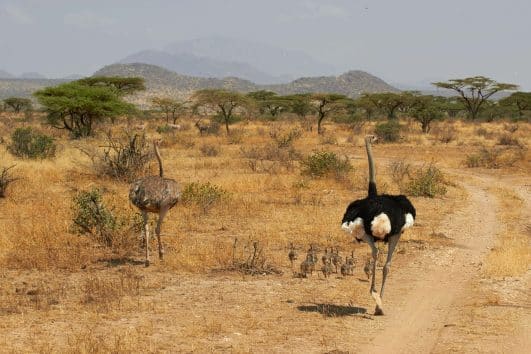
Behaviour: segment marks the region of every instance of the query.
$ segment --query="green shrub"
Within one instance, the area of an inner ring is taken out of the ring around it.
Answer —
[[[169,133],[173,131],[173,130],[170,126],[166,124],[167,125],[157,126],[156,131],[157,133],[162,134]]]
[[[338,179],[345,177],[352,169],[352,165],[347,157],[341,158],[334,152],[320,151],[322,152],[317,152],[310,155],[301,161],[302,167],[302,173],[314,177],[323,177],[332,176]]]
[[[17,128],[13,133],[11,137],[11,144],[8,148],[13,155],[20,157],[34,159],[42,159],[55,156],[56,146],[52,137],[46,135],[33,130],[33,129],[29,127],[27,128]]]
[[[227,200],[230,196],[228,192],[221,187],[210,183],[211,182],[204,183],[194,182],[185,186],[181,196],[183,204],[194,205],[199,207],[202,211],[205,214],[217,204],[224,200]]]
[[[407,185],[406,190],[407,194],[414,196],[430,197],[431,198],[445,195],[447,191],[446,186],[446,182],[443,174],[440,169],[435,166],[430,164],[429,166],[419,168],[413,173],[409,182]]]
[[[389,120],[389,121],[377,124],[375,128],[375,133],[382,141],[387,142],[397,142],[400,138],[400,133],[401,127],[398,121],[394,120]]]
[[[82,191],[75,195],[72,199],[74,214],[72,221],[72,231],[85,235],[90,235],[95,241],[108,247],[112,247],[123,246],[129,238],[129,243],[135,237],[131,237],[131,231],[140,232],[142,222],[138,213],[132,220],[115,215],[113,211],[104,204],[101,190],[94,188],[89,191]]]

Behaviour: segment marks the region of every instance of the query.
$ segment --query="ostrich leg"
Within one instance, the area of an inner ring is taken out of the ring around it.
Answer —
[[[143,223],[143,231],[145,238],[144,237],[145,243],[145,266],[148,267],[150,263],[149,260],[149,224],[148,215],[146,211],[142,211]]]
[[[376,292],[375,288],[376,272],[376,265],[379,251],[372,237],[367,235],[366,240],[371,248],[372,254],[373,264],[372,277],[370,291],[371,295],[374,299],[377,305],[376,308],[375,315],[382,315],[383,313],[381,310],[381,300],[380,295]]]
[[[164,218],[168,211],[167,207],[160,210],[158,219],[155,231],[156,233],[158,245],[159,260],[163,260],[164,250],[161,240],[161,235],[160,235],[162,223]]]
[[[400,238],[401,234],[397,234],[389,237],[388,249],[388,253],[386,262],[383,268],[383,276],[381,289],[380,293],[380,297],[383,298],[385,281],[387,276],[390,269],[392,257],[394,253],[396,247]]]

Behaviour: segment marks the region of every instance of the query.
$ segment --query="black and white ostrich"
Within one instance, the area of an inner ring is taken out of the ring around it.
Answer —
[[[348,206],[342,221],[342,229],[352,234],[359,241],[366,241],[371,248],[373,261],[372,266],[372,278],[370,292],[376,303],[375,315],[383,315],[382,300],[386,278],[390,268],[393,253],[403,231],[413,225],[416,214],[415,209],[410,201],[403,195],[378,195],[375,180],[375,170],[372,156],[371,143],[377,139],[371,135],[364,138],[367,152],[369,168],[369,179],[368,194],[366,198],[354,201]],[[379,295],[375,289],[375,274],[378,252],[377,242],[388,243],[388,253],[386,262],[383,268],[383,276],[381,289]]]

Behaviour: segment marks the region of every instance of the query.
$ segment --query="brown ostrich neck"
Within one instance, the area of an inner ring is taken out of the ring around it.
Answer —
[[[163,168],[162,161],[158,147],[157,143],[155,141],[154,143],[154,148],[155,154],[159,164],[159,174],[162,179],[163,176]]]

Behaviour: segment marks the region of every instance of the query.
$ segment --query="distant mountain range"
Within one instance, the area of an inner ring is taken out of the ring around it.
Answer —
[[[211,78],[183,75],[156,65],[140,63],[130,64],[113,64],[106,66],[95,72],[93,76],[112,76],[141,77],[145,79],[147,91],[136,94],[132,99],[136,104],[145,104],[152,96],[166,96],[182,98],[187,98],[196,90],[208,88],[219,88],[243,92],[247,92],[259,90],[269,90],[280,94],[311,93],[318,92],[343,94],[354,98],[365,92],[393,92],[398,90],[377,77],[362,71],[350,71],[338,76],[328,76],[306,77],[300,78],[285,84],[274,84],[266,85],[235,77]],[[12,78],[0,79],[0,99],[12,96],[28,97],[35,91],[46,86],[52,86],[77,79],[77,77],[57,79],[28,79]]]
[[[253,82],[235,77],[229,77],[221,79],[213,78],[204,78],[178,74],[158,66],[139,63],[131,64],[115,64],[109,65],[97,71],[94,75],[111,76],[137,76],[145,79],[149,94],[155,92],[159,95],[189,96],[195,90],[210,88],[220,88],[242,92],[247,92],[259,90],[268,90],[282,94],[322,92],[345,94],[350,97],[356,97],[365,92],[393,92],[398,90],[377,77],[362,71],[350,71],[339,76],[326,76],[301,78],[285,84],[265,85],[260,85]]]

